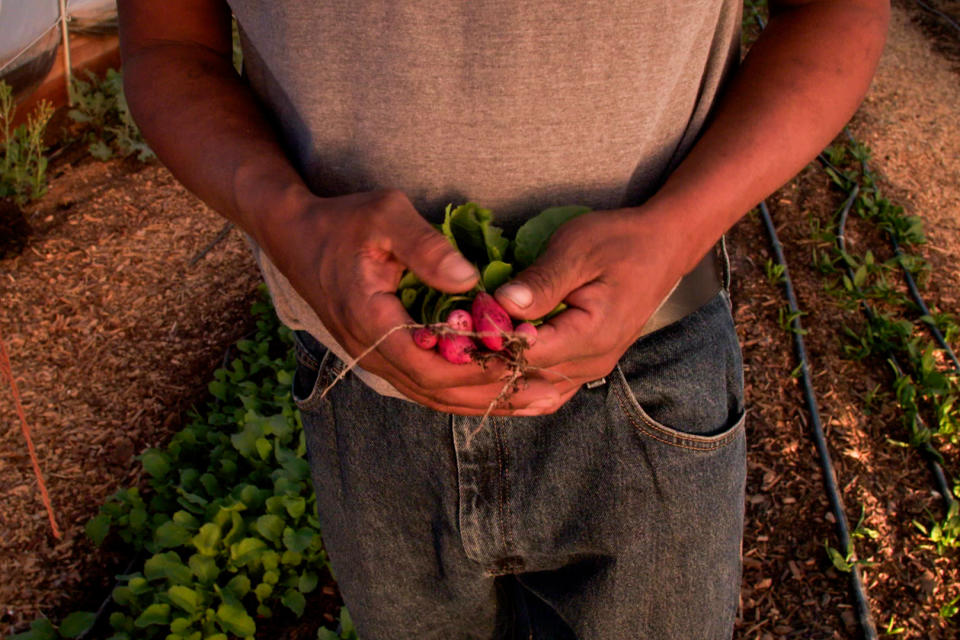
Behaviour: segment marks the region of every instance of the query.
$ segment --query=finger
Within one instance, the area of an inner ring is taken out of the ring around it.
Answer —
[[[411,207],[409,215],[404,215],[402,221],[393,228],[390,240],[390,249],[399,261],[409,268],[426,284],[441,291],[449,293],[459,293],[467,291],[475,285],[479,277],[479,271],[451,243],[445,236],[437,231]]]
[[[360,297],[360,307],[352,306],[346,311],[349,318],[361,315],[366,319],[358,342],[369,349],[371,345],[378,345],[360,360],[360,366],[373,369],[368,359],[375,354],[383,361],[383,370],[391,377],[402,377],[409,386],[426,390],[452,387],[475,386],[493,383],[506,373],[506,365],[497,359],[487,363],[482,367],[478,364],[454,364],[447,361],[435,351],[422,349],[413,342],[412,331],[408,328],[413,322],[394,293],[380,292],[367,298],[365,304]],[[359,321],[353,320],[354,326],[361,327]]]
[[[518,274],[514,279],[497,289],[495,296],[497,300],[512,317],[526,319],[542,318],[566,298],[569,293],[591,279],[593,273],[585,273],[582,255],[577,255],[570,244],[552,244],[544,254],[532,265]]]
[[[572,389],[578,388],[584,384],[604,378],[610,375],[618,362],[609,357],[597,358],[565,363],[547,368],[531,367],[531,371],[536,373],[544,379],[553,383],[558,392],[562,396]]]
[[[419,390],[401,386],[397,389],[412,400],[436,410],[454,414],[479,416],[484,415],[500,416],[521,415],[538,415],[555,411],[572,395],[568,391],[565,398],[553,384],[533,375],[521,381],[512,382],[508,380],[501,381],[496,384],[482,387],[444,389],[433,394],[424,394]]]
[[[528,363],[540,367],[551,367],[567,362],[578,363],[604,356],[616,351],[624,340],[621,334],[623,322],[612,313],[608,288],[603,282],[595,282],[579,288],[570,293],[567,299],[568,308],[538,327],[537,340],[534,346],[526,352]]]
[[[403,322],[384,320],[392,327],[405,327],[392,332],[389,327],[383,334],[390,334],[374,349],[358,347],[361,343],[351,337],[347,350],[360,356],[356,363],[387,380],[399,391],[412,400],[439,410],[466,415],[532,415],[556,410],[562,403],[561,396],[554,381],[534,373],[519,380],[511,380],[507,364],[496,359],[480,364],[456,365],[448,362],[434,351],[424,350],[414,345],[410,333]],[[399,313],[398,319],[409,320],[401,308],[393,308],[397,301],[393,295],[374,296],[372,308],[384,307],[387,313]],[[386,317],[374,312],[373,317]]]

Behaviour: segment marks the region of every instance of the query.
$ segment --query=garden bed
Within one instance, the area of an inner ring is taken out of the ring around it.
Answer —
[[[252,330],[249,312],[259,275],[237,230],[194,262],[223,227],[223,221],[181,188],[163,167],[127,160],[97,161],[67,149],[53,162],[50,192],[11,225],[22,241],[5,243],[0,265],[0,336],[6,343],[63,538],[52,538],[7,386],[0,390],[0,545],[0,635],[20,628],[40,613],[58,619],[70,610],[98,608],[127,559],[93,547],[82,528],[110,493],[142,482],[137,453],[165,443],[184,425],[184,411],[204,399],[213,370],[222,364],[226,347]],[[876,624],[905,638],[954,638],[958,627],[940,610],[960,595],[956,548],[939,555],[915,524],[943,511],[925,464],[915,451],[889,442],[906,438],[883,363],[844,359],[841,325],[860,326],[856,312],[844,311],[824,289],[825,277],[811,265],[811,250],[823,247],[811,229],[811,219],[826,225],[844,199],[818,167],[811,166],[769,200],[800,300],[816,390],[848,518],[879,535],[855,539],[867,590]],[[750,214],[729,236],[734,274],[733,301],[747,372],[749,462],[743,586],[736,638],[857,638],[847,575],[832,566],[825,546],[837,544],[797,378],[789,333],[781,325],[782,291],[768,274],[769,246],[757,216]],[[960,85],[954,63],[933,47],[912,3],[896,4],[890,40],[871,92],[850,127],[874,152],[872,166],[883,175],[884,193],[926,221],[927,244],[912,249],[931,264],[927,299],[940,311],[960,315]],[[328,590],[293,632],[271,622],[271,635],[312,638],[337,597]],[[869,246],[881,259],[889,256],[884,237],[858,220],[851,220],[848,243],[861,254]],[[943,446],[947,470],[960,471],[957,450]]]

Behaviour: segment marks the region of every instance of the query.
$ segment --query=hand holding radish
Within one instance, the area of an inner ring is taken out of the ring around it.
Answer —
[[[487,367],[468,367],[452,364],[435,352],[417,348],[411,331],[396,331],[397,327],[408,326],[414,322],[395,293],[405,270],[438,291],[453,295],[470,290],[481,275],[455,248],[416,211],[404,194],[396,191],[379,191],[332,198],[308,197],[295,208],[298,213],[261,236],[263,247],[298,292],[310,304],[333,337],[355,358],[377,343],[377,347],[361,359],[359,365],[388,381],[406,396],[426,406],[455,413],[482,415],[499,395],[507,369],[503,363],[491,362]],[[552,385],[531,375],[527,385],[510,398],[510,405],[494,411],[498,414],[536,413],[533,403],[553,404],[558,396]]]
[[[528,364],[564,375],[550,378],[560,398],[555,410],[574,394],[582,384],[608,375],[627,348],[641,335],[643,326],[687,269],[691,253],[684,241],[684,234],[673,229],[677,216],[652,207],[591,212],[565,222],[550,238],[546,249],[534,263],[496,291],[496,299],[513,318],[530,319],[541,317],[563,301],[568,307],[538,328],[537,343],[525,353]]]
[[[558,207],[544,211],[524,224],[511,241],[492,223],[492,213],[470,202],[457,208],[448,207],[440,231],[476,265],[482,277],[470,291],[453,295],[442,293],[408,273],[401,279],[397,293],[403,305],[421,324],[414,331],[419,346],[430,350],[434,344],[424,335],[438,336],[437,351],[453,364],[506,362],[514,375],[509,382],[527,379],[532,371],[551,384],[556,395],[538,407],[544,413],[557,410],[584,383],[607,375],[628,347],[640,336],[645,323],[685,270],[682,266],[688,255],[680,234],[664,235],[669,217],[653,208],[590,212],[582,207]],[[514,279],[510,279],[515,264],[523,269]],[[512,396],[507,387],[502,396]]]

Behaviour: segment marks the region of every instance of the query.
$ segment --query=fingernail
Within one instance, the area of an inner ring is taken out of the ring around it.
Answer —
[[[441,260],[439,267],[441,272],[458,281],[466,281],[471,280],[478,276],[476,268],[463,258],[457,254],[450,254]]]
[[[521,308],[528,307],[532,302],[532,292],[527,286],[520,283],[511,283],[498,288],[497,293],[511,301],[512,303]]]

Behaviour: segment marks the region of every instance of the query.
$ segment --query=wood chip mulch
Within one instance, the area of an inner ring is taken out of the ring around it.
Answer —
[[[52,539],[7,387],[0,388],[0,633],[19,630],[40,612],[56,617],[72,609],[97,607],[125,559],[94,549],[83,537],[82,526],[109,493],[139,481],[135,456],[146,447],[162,443],[179,427],[182,412],[201,396],[227,345],[247,332],[247,313],[259,276],[237,231],[191,268],[188,261],[220,231],[223,222],[182,189],[162,167],[60,159],[49,196],[17,217],[0,210],[13,239],[0,245],[0,331],[8,346],[64,539]],[[906,439],[890,387],[890,371],[882,364],[844,359],[842,326],[862,327],[858,313],[843,311],[824,289],[824,278],[811,267],[812,220],[827,221],[843,200],[819,170],[812,166],[768,200],[785,249],[801,306],[817,397],[848,520],[853,528],[864,511],[864,525],[878,532],[878,538],[855,540],[877,630],[903,628],[896,637],[925,640],[959,638],[958,623],[941,617],[939,608],[960,595],[957,549],[939,557],[913,523],[943,513],[928,470],[916,452],[889,442]],[[771,253],[758,216],[750,214],[729,235],[734,274],[733,303],[745,361],[745,379],[750,407],[744,574],[736,638],[754,640],[782,638],[851,640],[859,637],[846,574],[832,568],[824,546],[838,544],[795,369],[790,334],[781,328],[777,312],[786,303],[779,288],[767,281],[764,267]],[[889,43],[871,92],[850,128],[874,150],[873,168],[883,176],[885,193],[927,222],[928,244],[916,250],[933,266],[926,297],[937,310],[960,315],[960,76],[953,61],[939,52],[945,34],[930,34],[913,2],[896,1]],[[849,241],[856,252],[870,248],[881,259],[890,255],[884,239],[858,219],[850,219]],[[294,630],[270,627],[274,637],[314,637],[316,626],[330,620],[313,617]],[[942,446],[948,471],[960,472],[960,453],[952,445]],[[953,0],[937,0],[946,11]]]
[[[8,385],[0,389],[0,599],[0,636],[42,613],[53,613],[66,604],[95,608],[105,596],[121,561],[97,550],[84,537],[83,526],[105,498],[118,489],[139,482],[136,456],[146,448],[163,443],[180,424],[182,413],[204,394],[206,382],[229,344],[249,331],[248,309],[254,298],[259,276],[244,241],[236,230],[191,268],[188,263],[217,233],[224,221],[204,207],[158,165],[80,160],[57,165],[48,195],[22,212],[27,231],[0,262],[0,330],[10,352],[13,369],[63,537],[55,541],[42,505]]]

